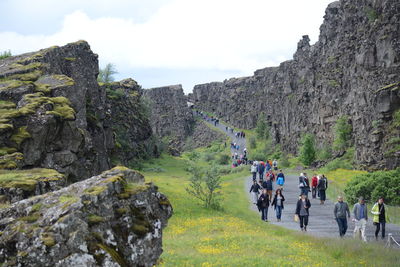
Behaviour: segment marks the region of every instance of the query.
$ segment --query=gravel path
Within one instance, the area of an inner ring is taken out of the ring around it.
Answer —
[[[309,195],[311,202],[310,215],[309,219],[308,234],[318,237],[334,237],[339,238],[338,227],[333,214],[334,202],[328,198],[324,205],[320,205],[319,199],[311,199],[311,192]],[[283,193],[285,197],[284,208],[281,222],[277,222],[275,212],[271,207],[269,208],[268,219],[272,224],[282,226],[286,228],[300,231],[299,224],[293,220],[296,202],[297,202],[300,191],[298,187],[298,176],[294,175],[285,175],[285,184]],[[224,132],[233,140],[231,141],[238,143],[240,147],[240,151],[237,151],[239,155],[243,153],[243,149],[246,145],[246,141],[245,138],[237,138],[230,131],[226,131],[225,125],[220,123],[216,126],[211,122],[208,123]],[[250,208],[259,214],[257,207],[251,203],[251,196],[249,192],[252,183],[252,179],[249,171],[249,176],[244,179],[244,188],[248,194]],[[398,241],[400,241],[400,225],[388,224],[386,226],[386,238],[389,233],[392,233],[394,238]],[[375,227],[372,223],[372,214],[368,213],[369,219],[367,225],[367,239],[370,241],[375,240],[374,235]],[[350,219],[348,222],[348,229],[345,238],[352,238],[354,228],[354,224]],[[372,207],[368,206],[369,212]],[[384,244],[383,240],[378,242]],[[276,184],[274,184],[274,189],[276,188]],[[350,207],[350,212],[352,211],[352,207]],[[232,149],[232,153],[236,151]]]

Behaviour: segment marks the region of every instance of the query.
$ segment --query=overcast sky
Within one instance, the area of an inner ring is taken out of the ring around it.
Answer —
[[[100,67],[110,62],[116,65],[118,72],[117,79],[132,77],[145,88],[174,84],[183,84],[185,91],[190,92],[195,84],[223,80],[231,77],[250,76],[257,69],[276,65],[285,60],[291,59],[302,36],[308,34],[313,44],[318,39],[319,30],[327,5],[334,0],[144,0],[0,0],[0,51],[11,50],[12,54],[18,54],[56,45],[61,45],[83,39],[89,42],[93,51],[99,55]]]

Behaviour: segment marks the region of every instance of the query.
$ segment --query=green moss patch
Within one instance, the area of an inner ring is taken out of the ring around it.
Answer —
[[[100,194],[108,188],[105,186],[96,186],[92,187],[87,189],[86,188],[84,192],[89,194],[90,195],[98,195]]]
[[[18,130],[11,136],[11,140],[19,146],[20,146],[23,141],[31,137],[30,133],[27,130],[27,126],[25,126],[18,128]]]
[[[87,219],[88,219],[88,223],[90,226],[104,222],[106,220],[102,217],[94,214],[90,214]]]
[[[46,247],[51,247],[55,245],[56,243],[55,239],[53,235],[54,234],[48,233],[42,233],[41,237],[40,238]]]
[[[17,163],[22,160],[23,160],[23,154],[18,152],[14,152],[16,153],[7,154],[3,156],[0,156],[0,169],[7,169],[9,170],[17,168],[18,164]]]
[[[116,262],[122,267],[127,267],[129,266],[122,255],[115,249],[111,247],[101,243],[100,243],[96,245],[110,255],[112,259]]]
[[[64,175],[60,174],[56,170],[50,169],[34,168],[36,169],[22,170],[0,170],[0,187],[9,188],[20,188],[26,191],[34,191],[37,184],[39,180],[43,181],[59,180],[64,178]]]

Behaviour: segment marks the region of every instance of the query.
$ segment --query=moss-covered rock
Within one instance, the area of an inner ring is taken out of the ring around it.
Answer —
[[[131,189],[144,185],[144,181],[139,181],[137,185],[128,185],[126,178],[134,176],[135,171],[121,167],[102,173],[102,174],[74,184],[56,191],[24,200],[16,203],[11,206],[0,209],[1,226],[0,239],[0,262],[13,262],[14,266],[72,266],[77,264],[81,266],[153,266],[162,252],[162,230],[165,226],[172,212],[171,206],[162,206],[158,203],[167,201],[166,197],[157,191],[155,186],[148,184],[142,190],[136,191]],[[130,197],[121,199],[117,196],[126,191]],[[99,187],[104,190],[99,194],[90,194],[97,191]]]

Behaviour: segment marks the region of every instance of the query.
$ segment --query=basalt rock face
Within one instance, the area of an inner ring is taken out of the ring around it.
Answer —
[[[225,134],[213,129],[209,126],[208,127],[207,123],[201,120],[196,120],[195,124],[194,125],[192,134],[186,139],[184,150],[191,150],[196,148],[208,146],[212,144],[214,142],[224,142],[227,138]]]
[[[238,127],[245,128],[254,128],[259,116],[264,116],[271,126],[271,133],[275,143],[280,143],[286,152],[296,152],[301,134],[307,132],[314,133],[319,144],[332,143],[334,134],[333,127],[339,116],[347,115],[353,129],[352,139],[356,152],[356,159],[362,166],[374,168],[394,168],[400,164],[398,149],[393,149],[399,134],[399,129],[393,119],[395,113],[400,107],[400,2],[396,0],[342,0],[329,4],[320,31],[319,40],[311,46],[307,35],[298,44],[298,48],[292,60],[281,63],[278,67],[273,67],[257,70],[252,77],[234,78],[225,81],[199,85],[195,86],[191,100],[201,109],[214,113],[219,117]]]
[[[105,136],[102,122],[105,118],[104,104],[106,96],[105,91],[100,88],[96,80],[98,72],[98,62],[97,55],[92,52],[87,42],[81,41],[61,47],[53,47],[36,52],[21,55],[0,60],[0,145],[1,149],[0,158],[0,167],[6,169],[39,167],[55,169],[67,175],[70,181],[89,177],[109,168],[109,161],[105,144]],[[99,119],[99,123],[95,125],[89,125],[87,121],[88,114]]]
[[[106,91],[106,117],[103,125],[105,130],[106,140],[106,146],[112,165],[121,164],[127,166],[134,164],[137,159],[145,159],[149,157],[158,156],[159,154],[155,139],[152,133],[152,129],[149,120],[149,109],[143,101],[142,96],[143,91],[136,81],[129,79],[118,82],[114,82],[109,84],[101,85],[101,88]],[[92,118],[91,123],[97,124],[96,118]]]
[[[145,184],[143,176],[136,172],[123,167],[117,167],[99,175],[71,185],[63,189],[20,201],[5,209],[0,210],[0,266],[63,266],[153,266],[162,252],[162,231],[172,213],[172,209],[167,198],[157,191],[157,187],[151,184]]]
[[[164,139],[168,143],[170,150],[176,153],[184,148],[185,140],[192,132],[193,125],[194,121],[192,112],[187,105],[187,100],[185,96],[181,85],[176,85],[172,86],[169,86],[144,90],[144,97],[149,100],[149,104],[151,112],[150,121],[154,134],[159,137]]]

